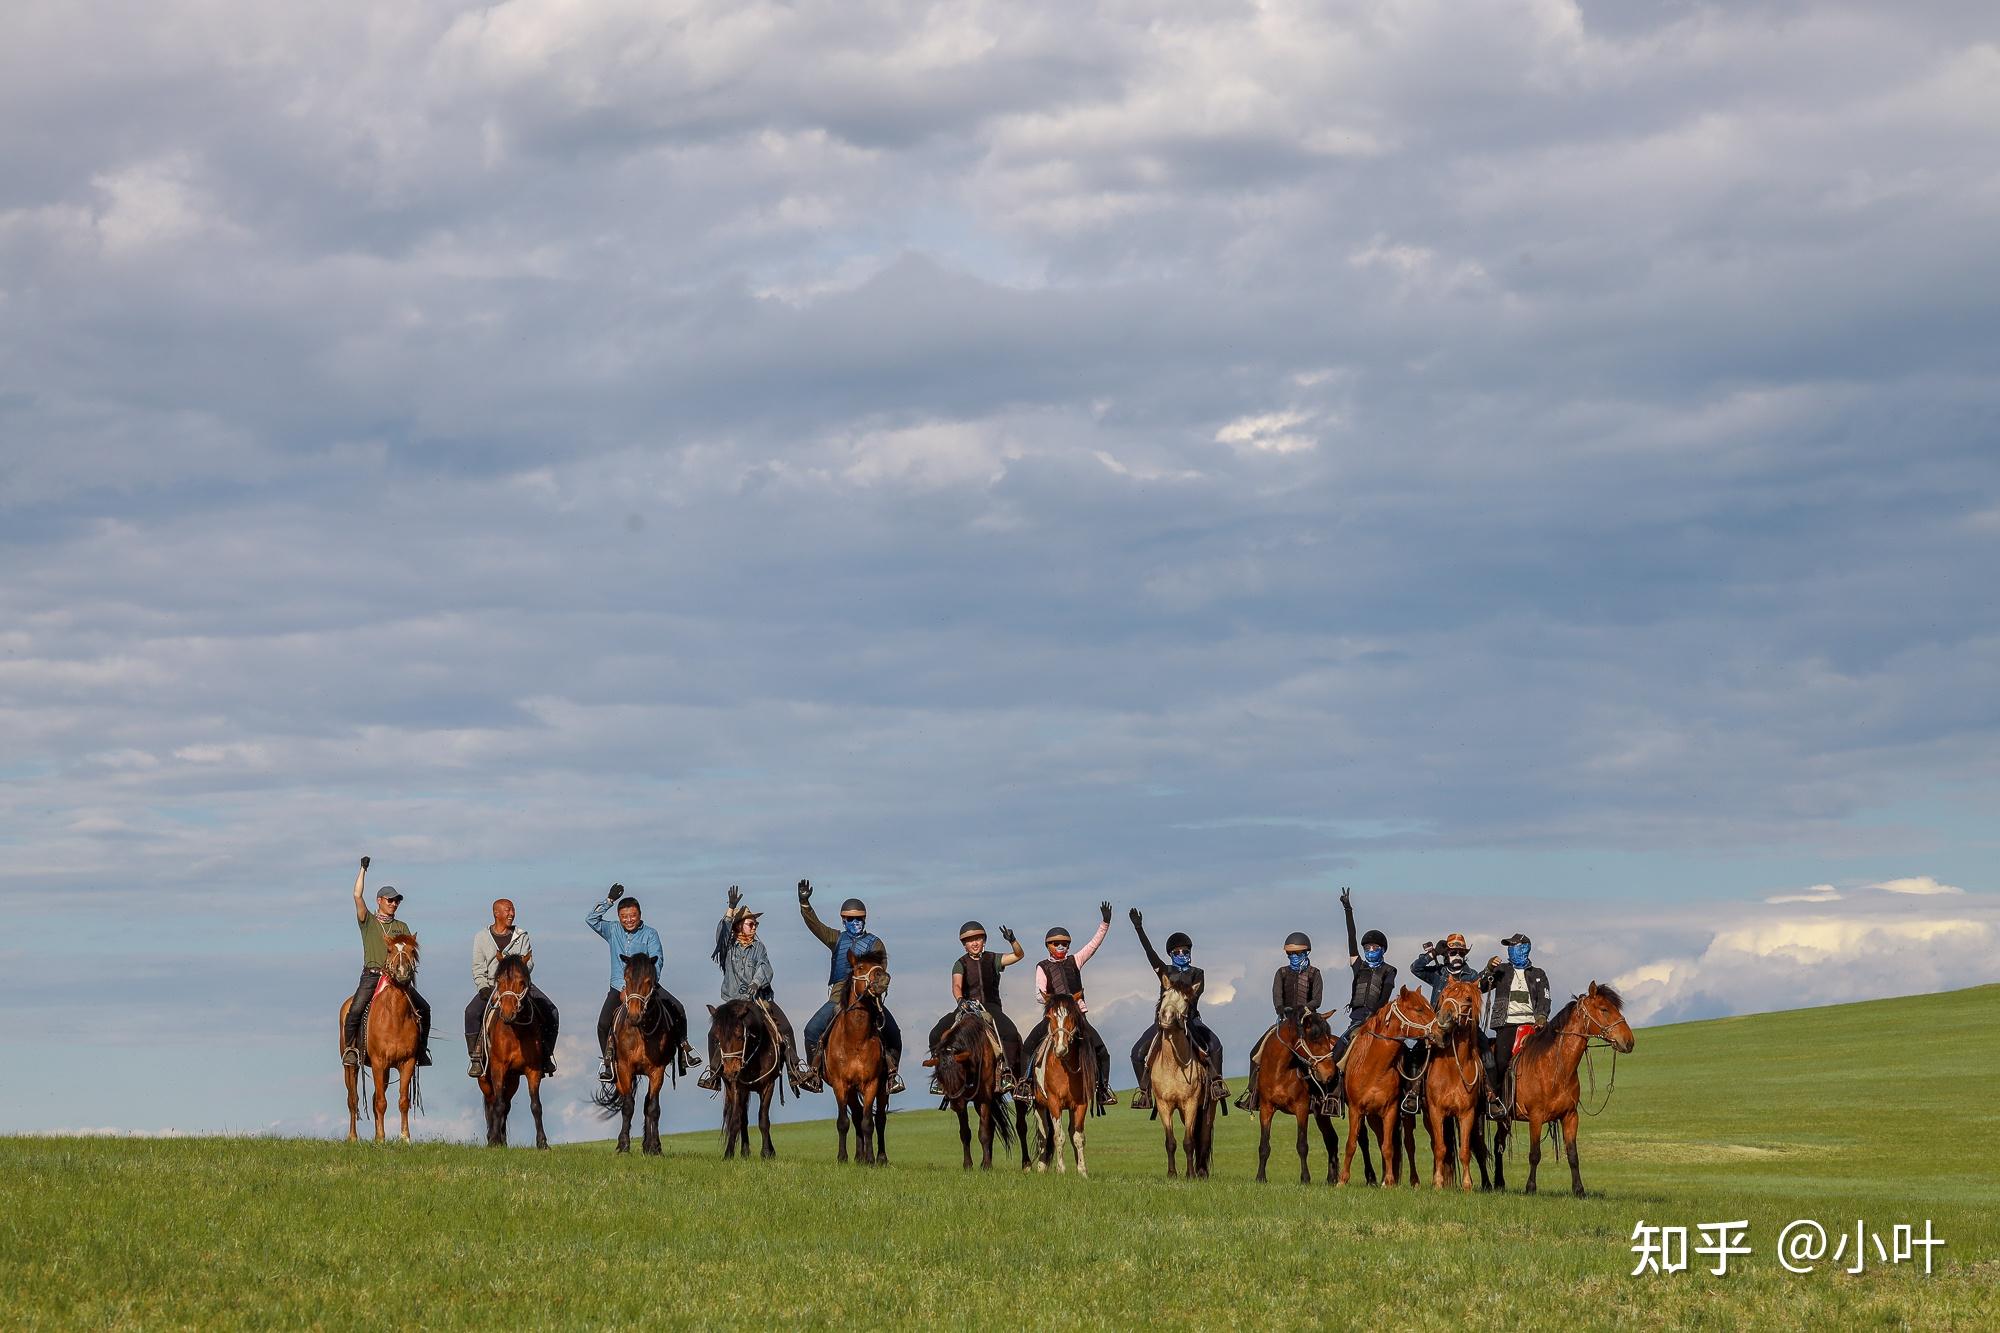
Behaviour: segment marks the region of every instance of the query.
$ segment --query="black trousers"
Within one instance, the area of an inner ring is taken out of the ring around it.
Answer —
[[[346,1019],[345,1032],[345,1046],[358,1049],[362,1044],[362,1027],[367,1005],[381,976],[380,969],[364,968],[361,972]],[[418,1015],[419,1027],[418,1045],[420,1052],[427,1051],[431,1024],[431,1009],[429,1003],[412,985],[405,988]]]
[[[798,1060],[798,1047],[792,1022],[776,1002],[766,1000],[761,1006],[770,1017],[779,1034],[784,1045],[787,1059],[795,1064]],[[708,1039],[709,1066],[711,1070],[719,1070],[721,1062],[720,1049],[715,1030],[711,1024]]]
[[[1111,1085],[1111,1065],[1109,1052],[1101,1036],[1086,1019],[1080,1026],[1078,1035],[1089,1043],[1097,1063],[1100,1090],[1109,1090]],[[1016,1076],[1025,1079],[1031,1076],[1031,1067],[1047,1034],[1047,1022],[1045,1017],[1030,1032],[1024,1044],[1022,1063]]]
[[[607,1051],[613,1025],[618,1011],[622,1004],[621,992],[615,988],[608,991],[598,1018],[597,1031],[598,1042],[601,1051]],[[684,1034],[688,1032],[686,1011],[676,997],[662,988],[656,988],[656,993]]]
[[[1018,1071],[1022,1066],[1022,1039],[1017,1026],[1003,1010],[994,1006],[987,1006],[986,1010],[999,1034],[1010,1071]],[[954,1008],[943,1016],[934,1026],[929,1035],[928,1048],[932,1055],[936,1054],[946,1034],[958,1020],[958,1010]]]
[[[1505,1076],[1512,1063],[1515,1037],[1521,1025],[1503,1024],[1495,1028],[1486,1052],[1486,1061],[1489,1072],[1491,1089],[1496,1096],[1504,1095]]]
[[[555,1005],[539,988],[530,983],[527,994],[534,1008],[534,1014],[548,1049],[553,1050],[559,1031],[559,1014]],[[464,1031],[468,1046],[479,1040],[492,988],[481,988],[467,1006],[464,1013]]]
[[[1211,1071],[1219,1076],[1222,1072],[1224,1053],[1219,1039],[1198,1017],[1189,1022],[1190,1033],[1200,1049],[1205,1052]],[[1150,1071],[1147,1063],[1148,1051],[1159,1030],[1155,1023],[1143,1032],[1131,1051],[1131,1061],[1140,1089],[1150,1091]]]

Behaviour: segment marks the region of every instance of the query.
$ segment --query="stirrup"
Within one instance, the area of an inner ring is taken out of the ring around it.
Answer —
[[[689,1043],[683,1042],[680,1047],[681,1058],[685,1065],[690,1068],[699,1067],[702,1063],[701,1057],[694,1052]]]
[[[716,1091],[719,1087],[719,1080],[715,1068],[710,1068],[702,1073],[696,1080],[697,1086],[710,1091]]]
[[[1236,1109],[1251,1112],[1258,1110],[1257,1093],[1254,1081],[1235,1102]]]
[[[942,1097],[944,1093],[941,1082],[941,1080],[938,1076],[934,1075],[929,1079],[928,1090],[928,1094]]]
[[[1421,1103],[1418,1093],[1413,1089],[1401,1098],[1400,1108],[1403,1113],[1414,1116],[1420,1113]]]
[[[1099,1105],[1110,1106],[1118,1104],[1118,1095],[1109,1088],[1099,1090]]]
[[[343,1066],[349,1068],[359,1068],[361,1063],[361,1053],[358,1048],[351,1046],[343,1047],[342,1058]]]
[[[598,1076],[599,1081],[605,1083],[615,1083],[616,1079],[615,1067],[608,1054],[603,1060]]]
[[[468,1077],[477,1078],[483,1076],[486,1070],[486,1062],[483,1053],[472,1053],[468,1059]]]
[[[1149,1091],[1142,1089],[1136,1093],[1131,1103],[1131,1108],[1136,1110],[1145,1109],[1154,1109],[1155,1105]]]
[[[1213,1076],[1210,1086],[1210,1096],[1213,1101],[1224,1102],[1230,1098],[1230,1091],[1225,1080],[1218,1076]]]

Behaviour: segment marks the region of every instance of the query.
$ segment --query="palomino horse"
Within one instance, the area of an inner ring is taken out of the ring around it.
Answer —
[[[848,1161],[847,1138],[851,1122],[857,1131],[856,1162],[865,1165],[886,1165],[889,1071],[882,1035],[883,998],[890,983],[885,953],[878,949],[855,956],[843,1004],[826,1035],[823,1058],[826,1082],[836,1101],[839,1142],[837,1161]]]
[[[1084,1015],[1072,995],[1051,995],[1045,1005],[1046,1035],[1032,1067],[1037,1123],[1036,1172],[1046,1171],[1051,1157],[1059,1174],[1066,1170],[1061,1142],[1057,1135],[1057,1119],[1065,1111],[1069,1112],[1068,1135],[1074,1152],[1078,1176],[1087,1176],[1084,1150],[1086,1119],[1097,1101],[1097,1065],[1088,1043],[1079,1037]]]
[[[1164,1132],[1168,1176],[1176,1176],[1176,1135],[1172,1118],[1180,1117],[1190,1180],[1208,1178],[1212,1153],[1216,1103],[1210,1092],[1213,1075],[1204,1051],[1194,1042],[1187,1021],[1194,998],[1184,985],[1172,984],[1162,988],[1156,1010],[1157,1037],[1148,1058],[1148,1072],[1157,1114]]]
[[[386,1140],[387,1076],[393,1068],[399,1075],[400,1139],[410,1142],[409,1115],[413,1095],[417,1093],[419,1038],[419,1016],[408,992],[418,967],[418,943],[414,933],[387,937],[387,959],[382,979],[367,1009],[362,1052],[373,1079],[373,1106],[376,1142]],[[348,1141],[357,1140],[359,1067],[347,1066],[345,1076],[350,1119]],[[340,1045],[345,1045],[345,1023],[352,1001],[351,995],[340,1007]]]
[[[735,1158],[739,1144],[746,1161],[750,1153],[749,1130],[749,1105],[753,1096],[758,1099],[758,1122],[762,1137],[761,1157],[769,1158],[777,1155],[771,1138],[769,1101],[783,1071],[783,1047],[770,1020],[753,1000],[741,998],[708,1007],[716,1058],[716,1071],[724,1092],[722,1129],[724,1159]]]
[[[1376,1012],[1355,1032],[1344,1062],[1343,1086],[1349,1122],[1339,1184],[1347,1185],[1357,1144],[1372,1128],[1383,1158],[1383,1185],[1393,1188],[1399,1181],[1403,1039],[1437,1040],[1436,1015],[1426,998],[1418,989],[1406,987],[1388,1004]]]
[[[1019,1141],[1024,1170],[1027,1166],[1027,1107],[1017,1099],[1013,1105],[1014,1123],[1010,1125],[1007,1105],[1000,1089],[1006,1058],[983,1007],[976,1002],[961,1003],[939,1045],[937,1056],[924,1062],[935,1069],[943,1096],[958,1117],[965,1169],[972,1168],[971,1142],[973,1137],[968,1107],[977,1110],[982,1169],[991,1169],[995,1134],[1005,1148]]]
[[[510,955],[499,962],[483,1031],[487,1054],[484,1069],[478,1080],[484,1098],[488,1146],[505,1146],[512,1099],[522,1078],[526,1078],[538,1149],[547,1149],[539,1089],[544,1061],[544,1036],[529,995],[530,975],[525,958]]]
[[[1593,1040],[1609,1046],[1617,1054],[1631,1053],[1636,1040],[1622,1012],[1622,997],[1612,987],[1592,981],[1586,992],[1573,998],[1553,1019],[1526,1039],[1515,1056],[1510,1070],[1512,1119],[1527,1121],[1530,1129],[1530,1169],[1524,1192],[1534,1194],[1544,1126],[1560,1123],[1575,1196],[1584,1195],[1577,1145],[1581,1092],[1577,1069]],[[1503,1121],[1496,1134],[1496,1187],[1505,1189],[1503,1153],[1512,1127]]]
[[[1335,1059],[1338,1042],[1326,1020],[1330,1015],[1306,1011],[1300,1019],[1285,1019],[1262,1045],[1256,1068],[1252,1071],[1261,1123],[1257,1181],[1266,1181],[1273,1116],[1280,1111],[1296,1116],[1297,1144],[1302,1184],[1310,1183],[1308,1116],[1317,1121],[1327,1156],[1327,1184],[1333,1184],[1338,1153],[1336,1134],[1329,1111],[1333,1085],[1339,1074]]]
[[[1448,1171],[1455,1170],[1461,1190],[1471,1190],[1471,1162],[1476,1155],[1482,1189],[1489,1185],[1485,1131],[1482,1123],[1487,1087],[1481,1055],[1478,1023],[1481,995],[1475,982],[1452,978],[1441,992],[1436,1011],[1442,1042],[1438,1055],[1431,1060],[1425,1074],[1424,1113],[1434,1153],[1433,1188],[1444,1188]],[[1455,1150],[1451,1131],[1457,1132]]]
[[[593,1097],[603,1116],[622,1115],[616,1151],[629,1152],[638,1077],[645,1076],[648,1086],[644,1105],[642,1153],[653,1155],[662,1153],[658,1124],[665,1080],[686,1071],[678,1065],[680,1048],[686,1038],[685,1023],[675,1021],[673,1011],[664,1003],[654,961],[648,953],[624,956],[624,978],[610,1039],[616,1081]]]

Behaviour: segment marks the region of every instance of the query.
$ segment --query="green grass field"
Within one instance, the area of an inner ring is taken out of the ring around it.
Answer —
[[[1527,1150],[1517,1135],[1506,1196],[1362,1189],[1297,1185],[1290,1133],[1274,1134],[1273,1183],[1254,1184],[1255,1119],[1233,1113],[1217,1132],[1217,1180],[1168,1182],[1156,1124],[1122,1106],[1090,1129],[1090,1179],[960,1171],[955,1119],[930,1109],[892,1116],[888,1168],[836,1167],[830,1122],[783,1127],[776,1162],[722,1163],[714,1132],[670,1138],[665,1158],[615,1157],[605,1143],[535,1151],[264,1140],[0,1140],[0,1323],[18,1327],[400,1324],[413,1326],[868,1325],[1288,1327],[1392,1322],[1518,1329],[1629,1326],[1993,1327],[2000,1272],[2000,1177],[1990,1153],[2000,1089],[2000,987],[1642,1030],[1606,1113],[1583,1124],[1584,1200],[1571,1198],[1560,1157],[1545,1156],[1541,1196],[1520,1195]],[[1868,1273],[1787,1274],[1773,1251],[1780,1227],[1807,1216],[1837,1229],[1929,1220],[1943,1240],[1932,1273],[1870,1261]],[[1672,1225],[1747,1219],[1753,1251],[1718,1279],[1696,1255],[1687,1273],[1631,1278],[1630,1233],[1638,1220]]]

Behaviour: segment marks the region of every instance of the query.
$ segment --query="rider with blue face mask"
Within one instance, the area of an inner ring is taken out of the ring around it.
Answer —
[[[887,959],[886,945],[866,928],[867,909],[859,898],[849,898],[840,907],[841,928],[837,930],[821,921],[809,903],[813,890],[809,880],[800,880],[797,887],[799,905],[805,925],[832,952],[827,1001],[807,1024],[805,1033],[808,1049],[807,1063],[810,1080],[801,1081],[811,1092],[822,1089],[824,1073],[821,1062],[826,1035],[843,1002],[854,958],[875,951]],[[882,1039],[890,1073],[890,1094],[906,1089],[898,1071],[902,1050],[900,1027],[885,1005],[882,1009]]]
[[[1285,1022],[1296,1022],[1309,1012],[1317,1013],[1324,997],[1323,974],[1310,960],[1311,941],[1304,932],[1293,932],[1284,940],[1285,964],[1275,971],[1272,987],[1272,1000],[1278,1021],[1261,1036],[1253,1046],[1250,1056],[1248,1086],[1235,1105],[1240,1109],[1255,1112],[1259,1105],[1257,1086],[1259,1063],[1264,1046]]]
[[[1546,972],[1530,963],[1531,940],[1524,934],[1517,933],[1501,941],[1507,952],[1505,962],[1499,956],[1492,957],[1478,979],[1479,988],[1488,995],[1486,1023],[1493,1035],[1486,1054],[1489,1083],[1489,1115],[1498,1120],[1507,1118],[1508,1108],[1504,1105],[1505,1077],[1512,1060],[1517,1036],[1521,1027],[1546,1025],[1550,1011],[1550,990]]]
[[[1343,1053],[1353,1034],[1381,1008],[1391,1003],[1396,993],[1397,968],[1385,961],[1388,942],[1381,930],[1371,929],[1357,939],[1355,919],[1351,904],[1351,891],[1343,886],[1340,893],[1350,951],[1350,962],[1353,978],[1349,1003],[1349,1023],[1336,1048]],[[1336,1080],[1335,1091],[1337,1101],[1343,1091],[1342,1081]]]
[[[1229,1091],[1221,1076],[1224,1054],[1220,1041],[1199,1016],[1198,1003],[1206,984],[1204,970],[1192,964],[1192,939],[1183,932],[1175,932],[1166,939],[1167,956],[1164,960],[1157,954],[1143,928],[1143,915],[1136,907],[1128,912],[1147,959],[1159,979],[1162,992],[1177,986],[1190,994],[1186,1025],[1198,1048],[1206,1052],[1210,1073],[1210,1094],[1217,1102],[1226,1099]],[[1134,1109],[1152,1109],[1149,1057],[1159,1030],[1156,1023],[1148,1025],[1130,1052],[1139,1090],[1132,1104]]]

